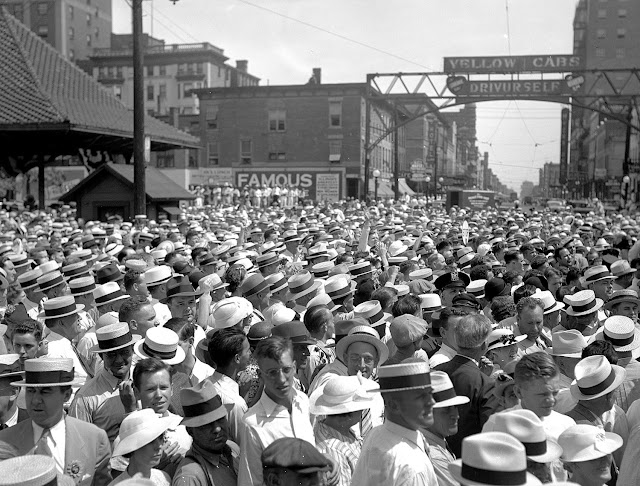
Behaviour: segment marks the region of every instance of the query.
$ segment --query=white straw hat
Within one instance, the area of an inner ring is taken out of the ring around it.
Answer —
[[[310,410],[313,415],[332,415],[353,412],[371,408],[374,402],[372,392],[379,391],[379,386],[374,381],[365,379],[360,375],[355,376],[336,376],[331,378],[315,390],[310,397]]]
[[[599,355],[594,355],[583,359],[577,363],[574,372],[575,378],[570,386],[570,391],[573,397],[578,400],[592,400],[600,397],[616,389],[625,380],[626,372],[624,368],[616,365],[611,365],[609,361],[603,356]]]
[[[562,460],[568,462],[581,462],[588,461],[600,458],[610,454],[622,447],[623,441],[619,435],[611,432],[606,432],[598,427],[587,424],[577,424],[568,428],[561,433],[558,439],[558,443],[563,448]]]
[[[69,358],[53,358],[44,357],[36,359],[29,359],[24,362],[25,372],[24,380],[11,383],[12,386],[39,388],[48,387],[81,385],[75,379],[73,360]]]
[[[125,417],[120,426],[119,431],[118,442],[114,444],[113,456],[121,456],[135,451],[150,443],[169,429],[177,427],[182,420],[181,416],[170,415],[166,417],[162,417],[154,412],[152,408],[148,408],[135,411]]]
[[[178,335],[170,329],[162,327],[154,327],[147,330],[145,338],[134,344],[134,351],[140,358],[157,358],[167,364],[172,365],[182,363],[185,358],[185,351],[178,345],[179,339]]]
[[[432,394],[435,401],[433,408],[443,408],[465,404],[470,402],[469,398],[465,396],[459,396],[457,395],[450,377],[444,371],[431,371],[430,376],[432,388]]]

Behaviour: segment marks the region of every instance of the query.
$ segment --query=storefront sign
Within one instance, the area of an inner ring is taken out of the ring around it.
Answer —
[[[190,176],[190,185],[195,185],[218,186],[223,185],[226,183],[233,184],[233,171],[231,167],[226,168],[201,168],[192,170]]]
[[[565,79],[531,80],[504,80],[470,81],[460,76],[450,77],[447,84],[450,91],[457,96],[479,97],[486,98],[503,98],[504,96],[531,97],[538,97],[552,95],[570,95],[574,89],[569,87]]]
[[[235,170],[235,182],[238,187],[253,186],[282,187],[286,186],[293,187],[304,190],[308,198],[320,201],[325,200],[332,201],[336,201],[342,198],[344,171],[334,172],[307,170],[281,170],[275,169],[257,169],[250,171]]]
[[[474,73],[478,74],[489,73],[512,73],[535,72],[565,72],[583,69],[584,65],[582,57],[573,55],[535,55],[531,56],[510,56],[480,57],[444,57],[444,73]]]

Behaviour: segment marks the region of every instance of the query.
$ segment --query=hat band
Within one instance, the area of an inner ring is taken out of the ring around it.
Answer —
[[[349,294],[351,291],[349,287],[344,287],[333,291],[329,292],[325,290],[326,294],[331,298],[338,298]]]
[[[544,313],[552,309],[556,306],[557,302],[557,301],[554,300],[552,304],[547,307],[544,308],[543,313]]]
[[[373,324],[378,322],[384,318],[384,313],[381,308],[381,310],[379,311],[375,314],[367,318],[370,324]]]
[[[593,308],[597,305],[597,302],[595,298],[592,301],[584,305],[573,305],[571,306],[573,311],[576,312],[583,312],[589,310]]]
[[[390,390],[414,388],[431,385],[430,373],[422,373],[422,374],[387,377],[379,377],[379,382],[381,390]]]
[[[53,309],[45,309],[45,318],[48,319],[53,318],[74,312],[76,311],[76,306],[75,302],[66,306]]]
[[[177,294],[184,293],[193,293],[194,291],[193,287],[190,285],[181,285],[177,287],[172,289],[167,290],[167,294],[166,298],[168,299],[172,297]]]
[[[471,290],[467,289],[467,293],[468,293],[476,297],[478,297],[484,294],[484,289],[476,291]]]
[[[313,286],[314,282],[313,278],[309,278],[308,280],[301,285],[297,287],[290,287],[290,290],[292,294],[297,294],[309,289]]]
[[[127,331],[126,333],[120,336],[110,339],[106,339],[102,340],[98,339],[98,344],[101,349],[108,349],[120,346],[126,344],[130,344],[132,340],[132,336],[130,331]]]
[[[617,346],[625,346],[631,344],[634,340],[636,335],[632,332],[630,336],[622,338],[614,338],[610,336],[605,332],[602,334],[604,335],[604,339],[612,344],[612,345]]]
[[[615,380],[615,373],[612,367],[609,375],[606,379],[599,383],[593,386],[589,387],[583,387],[578,384],[578,388],[583,395],[595,395],[607,389]]]
[[[244,291],[244,295],[249,296],[257,294],[265,290],[265,289],[269,289],[269,284],[265,281],[261,281],[257,286],[252,288],[245,292]]]
[[[606,277],[611,277],[610,273],[607,271],[603,271],[585,278],[585,282],[589,283],[590,282]]]
[[[328,276],[329,272],[329,270],[314,271],[312,270],[315,277],[318,278],[323,278]]]
[[[142,343],[142,348],[145,353],[152,357],[155,357],[161,359],[170,359],[175,357],[177,352],[177,348],[173,350],[169,351],[162,351],[156,350],[148,346],[146,341]]]
[[[522,442],[525,448],[526,454],[528,456],[536,456],[546,454],[547,450],[547,442],[548,441],[544,440],[539,442]]]
[[[25,371],[25,382],[27,385],[32,384],[65,383],[72,383],[75,375],[73,367],[70,372],[60,370],[36,372],[37,371]]]
[[[350,270],[350,273],[354,276],[359,276],[368,273],[372,272],[371,266],[367,264],[367,266],[360,268],[352,270]]]
[[[433,399],[437,402],[443,402],[457,397],[457,395],[454,388],[452,387],[439,392],[434,392],[432,393]]]
[[[64,282],[63,277],[64,276],[60,275],[46,282],[41,282],[43,283],[39,284],[42,289],[49,288],[53,287],[60,284]]]
[[[442,306],[429,306],[431,307],[426,307],[422,308],[422,312],[424,313],[429,312],[433,312],[442,308]]]
[[[22,289],[29,288],[34,286],[37,285],[37,279],[32,279],[34,280],[31,280],[20,282],[20,285]]]
[[[491,347],[497,344],[502,344],[506,346],[511,346],[509,345],[517,344],[516,336],[513,334],[507,334],[505,335],[499,336],[498,338],[490,342],[489,341],[488,347]]]
[[[275,283],[270,286],[270,290],[273,292],[282,288],[283,287],[287,286],[287,282],[286,278],[284,278]]]
[[[97,304],[101,304],[112,300],[122,296],[125,295],[119,290],[114,292],[95,298],[96,305]]]
[[[222,404],[217,396],[215,396],[208,401],[189,405],[182,405],[183,411],[186,418],[202,416],[215,411],[220,408]]]
[[[77,268],[65,270],[64,269],[62,270],[64,275],[68,277],[76,276],[84,273],[88,273],[89,269],[85,264],[84,266]]]
[[[278,263],[278,259],[276,258],[271,258],[264,261],[258,262],[258,266],[259,268],[263,268],[263,267]]]
[[[86,286],[82,287],[71,288],[72,295],[73,294],[79,294],[84,293],[95,290],[96,287],[93,283]]]
[[[474,467],[462,462],[461,475],[463,479],[467,479],[471,481],[489,484],[505,486],[514,485],[521,485],[526,483],[527,479],[527,473],[526,469],[521,471],[502,471],[488,470]]]
[[[619,295],[617,296],[611,297],[607,302],[607,304],[614,304],[618,303],[618,301],[622,302],[626,301],[630,299],[637,301],[638,299],[632,295]]]

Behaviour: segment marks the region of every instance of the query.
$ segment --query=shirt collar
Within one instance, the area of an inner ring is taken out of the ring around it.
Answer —
[[[64,440],[66,428],[65,429],[64,413],[59,422],[50,428],[51,436],[53,440],[56,445],[62,444]],[[34,436],[38,439],[34,441],[36,442],[40,439],[44,431],[44,428],[32,421],[33,431],[34,429]]]
[[[216,370],[212,376],[214,382],[218,380],[222,384],[233,389],[235,393],[239,394],[239,387],[238,383],[226,375],[223,374]]]
[[[6,426],[10,427],[17,424],[19,410],[17,406],[16,405],[14,413],[12,415],[5,423]]]
[[[122,381],[115,377],[107,368],[102,368],[101,373],[104,378],[111,387],[113,391],[114,390],[119,387],[118,386],[119,382]],[[130,368],[128,375],[126,379],[130,379],[131,375],[131,370]]]
[[[273,401],[267,394],[263,389],[263,391],[260,400],[267,416],[273,415],[278,409],[278,407],[281,409],[285,409],[285,407]],[[298,396],[298,392],[294,389],[294,395],[292,401],[292,407],[297,406]]]
[[[446,446],[445,439],[436,434],[435,434],[427,429],[422,429],[422,432],[428,442],[446,449],[447,448]]]
[[[413,443],[419,447],[425,453],[425,444],[420,432],[421,431],[415,430],[411,430],[404,427],[389,420],[384,421],[384,426],[392,432],[401,437]]]
[[[479,362],[474,359],[464,355],[460,354],[457,355],[460,356],[463,358],[468,360],[472,362],[477,366],[479,367]]]

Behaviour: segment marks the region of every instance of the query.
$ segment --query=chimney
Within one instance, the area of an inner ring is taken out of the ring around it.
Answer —
[[[248,70],[248,61],[246,60],[237,60],[236,62],[236,66],[237,70],[241,71],[246,73]]]
[[[315,84],[321,84],[321,68],[313,68],[313,77],[315,81]]]

